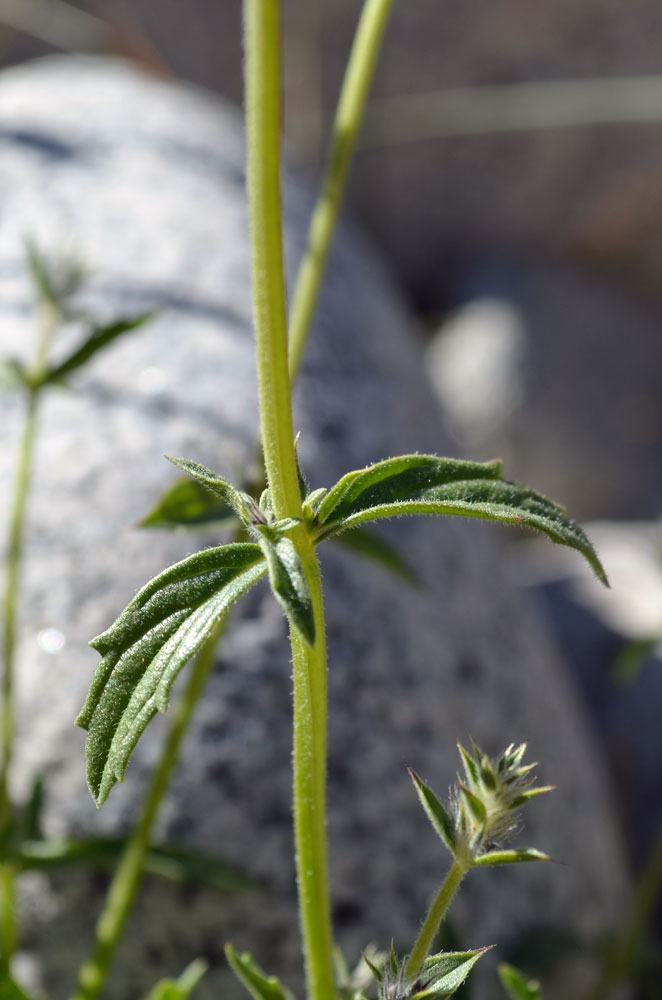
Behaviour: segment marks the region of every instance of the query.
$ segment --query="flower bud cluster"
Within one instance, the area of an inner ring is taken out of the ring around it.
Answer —
[[[520,829],[520,809],[530,799],[551,790],[551,786],[536,786],[532,772],[537,763],[521,764],[527,747],[525,743],[518,745],[510,744],[498,758],[492,760],[473,744],[471,753],[458,744],[465,776],[459,777],[452,801],[456,854],[473,862],[482,854],[499,848]]]

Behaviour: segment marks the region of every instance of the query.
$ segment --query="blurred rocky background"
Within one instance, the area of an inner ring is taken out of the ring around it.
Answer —
[[[427,368],[456,448],[481,459],[503,454],[509,474],[561,499],[584,521],[600,520],[596,535],[614,586],[606,603],[580,585],[563,562],[538,558],[536,546],[514,545],[512,574],[535,591],[558,637],[611,764],[614,792],[638,872],[650,857],[662,811],[661,741],[657,720],[662,699],[662,58],[659,44],[662,10],[654,0],[542,0],[534,6],[521,0],[396,0],[348,193],[348,209],[382,253],[427,333]],[[145,0],[0,0],[0,63],[6,66],[58,51],[123,55],[162,77],[191,81],[241,103],[240,0]],[[286,135],[291,163],[314,183],[319,176],[333,109],[361,3],[357,0],[285,0]]]

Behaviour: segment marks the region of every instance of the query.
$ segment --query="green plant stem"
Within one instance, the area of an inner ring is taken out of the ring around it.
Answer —
[[[277,519],[302,517],[292,429],[291,394],[288,367],[280,189],[280,4],[274,0],[245,0],[246,106],[248,155],[247,174],[251,231],[256,338],[262,438],[268,480]],[[334,1000],[334,987],[325,816],[326,736],[327,721],[325,628],[320,575],[314,547],[303,523],[291,532],[312,597],[317,638],[311,648],[291,626],[294,682],[294,802],[296,855],[300,913],[309,1000]]]
[[[357,135],[362,121],[381,43],[393,0],[365,0],[346,71],[334,122],[332,138],[322,190],[315,207],[309,229],[306,249],[298,272],[291,306],[289,326],[289,365],[291,380],[295,380],[301,364],[307,337],[318,296],[321,282],[346,183],[347,175],[356,144]]]
[[[293,780],[296,857],[300,909],[309,1000],[331,1000],[335,996],[332,957],[333,950],[329,896],[326,829],[327,681],[326,645],[320,571],[316,556],[311,546],[310,558],[304,565],[315,611],[316,643],[311,648],[292,627],[291,632],[293,658],[294,708]]]
[[[247,175],[250,216],[252,270],[262,444],[275,515],[279,518],[302,516],[293,442],[290,381],[287,362],[286,298],[283,261],[280,180],[280,129],[281,125],[280,0],[244,0],[245,21],[246,84]]]
[[[406,976],[408,981],[415,981],[418,977],[431,948],[437,931],[462,880],[468,867],[456,859],[453,864],[429,910],[417,939],[408,958],[406,969]]]
[[[26,411],[19,451],[9,523],[5,583],[2,612],[3,639],[2,646],[1,724],[2,728],[0,770],[0,839],[6,837],[12,822],[13,809],[10,790],[10,778],[14,741],[14,666],[18,600],[24,531],[32,472],[40,393],[38,385],[46,370],[51,339],[58,320],[57,308],[50,302],[40,302],[40,329],[35,358],[31,373],[35,388],[28,390]],[[16,942],[16,906],[14,884],[15,872],[10,862],[0,865],[0,973],[7,973]]]
[[[171,725],[155,772],[152,777],[139,821],[132,833],[112,880],[105,905],[96,927],[94,948],[91,957],[81,966],[77,990],[72,1000],[93,1000],[99,996],[107,979],[109,968],[131,910],[142,878],[145,855],[150,845],[152,833],[161,803],[168,789],[173,769],[176,763],[181,745],[214,662],[216,646],[226,626],[227,616],[201,650],[194,662],[188,684],[174,710]]]

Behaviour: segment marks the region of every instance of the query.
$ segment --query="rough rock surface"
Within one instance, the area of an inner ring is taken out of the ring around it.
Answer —
[[[602,282],[549,265],[509,266],[502,261],[478,270],[459,292],[467,302],[440,328],[428,357],[428,368],[458,438],[473,453],[477,448],[502,456],[513,478],[534,483],[542,491],[561,498],[577,518],[654,518],[659,514],[662,491],[662,339],[655,309]]]
[[[44,772],[48,793],[45,823],[50,834],[126,829],[136,814],[168,719],[158,718],[142,741],[126,779],[97,812],[83,782],[83,733],[72,726],[98,658],[85,643],[107,625],[146,578],[197,546],[194,539],[141,533],[132,527],[173,476],[161,453],[183,454],[231,475],[254,460],[256,411],[241,129],[234,114],[199,92],[164,84],[111,62],[55,60],[7,72],[0,83],[2,223],[0,230],[0,348],[3,354],[28,354],[36,322],[21,242],[28,234],[51,253],[67,247],[93,269],[87,300],[108,315],[157,305],[162,311],[151,327],[117,344],[75,379],[75,393],[52,392],[43,407],[21,608],[19,733],[14,788],[23,795],[35,771]],[[529,739],[543,779],[557,783],[560,791],[531,807],[525,839],[569,863],[468,878],[455,916],[468,944],[509,943],[531,923],[569,923],[590,938],[619,914],[624,892],[623,868],[601,768],[568,685],[532,608],[514,591],[500,565],[497,528],[452,521],[396,524],[392,534],[420,565],[425,589],[406,589],[382,572],[329,549],[323,557],[328,613],[331,715],[329,797],[334,899],[340,941],[356,956],[367,941],[408,943],[447,861],[415,800],[403,765],[411,764],[442,792],[456,772],[455,740],[472,736],[493,753],[510,740]],[[260,589],[242,602],[223,647],[163,812],[160,834],[241,862],[268,881],[270,891],[222,898],[210,891],[147,881],[120,954],[109,998],[137,997],[159,974],[174,973],[199,952],[215,962],[199,996],[241,997],[219,957],[228,937],[297,986],[298,953],[289,807],[290,675],[285,624],[269,593]],[[345,470],[402,450],[446,450],[403,308],[382,269],[352,233],[340,232],[295,406],[302,461],[314,485],[329,485]],[[70,989],[74,963],[85,952],[104,884],[96,877],[66,874],[55,879],[24,879],[24,949],[54,997]],[[301,252],[308,197],[288,178],[288,258],[293,265]],[[0,479],[11,476],[19,417],[18,401],[2,396]],[[49,655],[36,640],[49,627],[67,638],[63,650]],[[7,499],[2,490],[0,516],[5,522]]]
[[[411,287],[424,295],[450,279],[459,259],[479,247],[559,254],[580,259],[660,293],[660,188],[662,141],[657,123],[590,124],[579,128],[535,128],[389,144],[361,155],[353,173],[350,195],[355,208],[390,255]],[[550,81],[608,79],[659,74],[660,7],[656,0],[540,0],[533,11],[523,0],[447,2],[394,3],[372,92],[375,99],[464,88]],[[209,87],[241,102],[241,4],[210,1],[132,0],[132,4],[112,5],[95,0],[79,0],[77,5],[104,18],[119,30],[113,38],[82,24],[64,31],[66,46],[118,47],[184,78]],[[313,5],[284,0],[289,134],[307,148],[315,148],[322,108],[326,118],[335,102],[361,6],[356,0],[321,0]],[[415,120],[415,113],[390,109],[387,133],[391,136]],[[5,58],[18,59],[35,52],[36,41],[16,36]],[[547,101],[541,98],[525,101],[532,122],[548,113]],[[597,95],[602,115],[621,103],[605,92]],[[561,103],[571,117],[583,95],[571,91]],[[639,110],[645,117],[658,100],[654,92]],[[499,112],[483,106],[488,131]]]

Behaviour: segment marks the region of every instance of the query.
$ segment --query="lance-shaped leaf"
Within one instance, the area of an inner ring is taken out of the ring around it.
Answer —
[[[542,990],[540,984],[537,980],[529,980],[517,969],[513,966],[503,963],[498,966],[498,974],[502,985],[512,1000],[543,1000]]]
[[[501,462],[475,463],[423,455],[409,455],[384,461],[344,476],[321,501],[316,517],[316,539],[320,540],[339,531],[379,518],[423,514],[453,515],[471,517],[524,526],[540,531],[556,543],[570,546],[583,554],[600,580],[606,583],[606,576],[597,555],[580,527],[566,515],[564,509],[542,495],[520,484],[503,481]]]
[[[463,804],[469,813],[474,824],[482,829],[485,825],[487,818],[487,810],[486,806],[482,800],[471,792],[465,785],[459,783],[460,796]]]
[[[139,526],[144,528],[182,531],[226,530],[237,526],[239,522],[235,510],[198,481],[187,477],[176,480],[162,495],[150,512],[139,522]]]
[[[294,544],[289,538],[277,535],[274,531],[265,531],[260,538],[260,545],[267,561],[270,584],[275,596],[291,620],[307,642],[311,645],[315,642],[315,626],[313,604],[303,568]]]
[[[425,984],[421,990],[412,995],[411,1000],[442,1000],[453,995],[461,986],[479,959],[490,949],[483,948],[469,951],[452,953],[444,953],[432,956],[426,959],[421,972],[420,981]]]
[[[112,786],[123,777],[131,754],[142,732],[158,710],[166,712],[171,688],[180,670],[213,632],[232,604],[264,574],[266,567],[259,545],[237,543],[202,551],[170,567],[142,588],[110,628],[90,643],[104,657],[96,670],[87,699],[76,723],[89,731],[86,749],[88,784],[97,803],[105,801]]]
[[[226,956],[231,967],[237,976],[246,988],[254,1000],[294,1000],[292,993],[282,985],[275,976],[267,976],[248,953],[238,954],[230,943],[225,946]]]
[[[61,382],[73,372],[83,366],[97,353],[111,344],[121,336],[138,329],[154,318],[155,312],[148,312],[131,317],[118,319],[106,325],[94,327],[83,342],[63,361],[59,364],[50,368],[43,378],[43,383],[54,383]]]
[[[205,854],[173,845],[152,846],[147,850],[142,867],[146,873],[181,883],[204,885],[225,892],[258,888],[260,883],[242,868]],[[20,870],[49,870],[80,865],[90,869],[113,870],[118,864],[127,845],[127,839],[118,837],[100,837],[96,838],[25,840],[17,850],[15,861]]]
[[[459,751],[469,787],[475,792],[479,784],[479,767],[478,763],[466,750],[458,741],[457,747]],[[474,743],[474,752],[478,751]]]
[[[548,855],[535,849],[513,849],[511,850],[496,850],[488,852],[478,856],[473,862],[475,866],[494,866],[539,861],[546,861],[548,862],[552,860]]]
[[[168,460],[192,477],[229,507],[233,509],[242,522],[248,525],[266,524],[267,520],[256,501],[250,495],[238,490],[216,473],[204,466],[190,460],[166,456]]]
[[[456,846],[455,826],[452,818],[444,806],[434,793],[410,767],[409,772],[425,812],[436,831],[451,853],[455,856]]]
[[[197,959],[188,966],[177,980],[165,979],[158,982],[149,993],[146,1000],[189,1000],[208,968],[208,963],[202,959]]]

